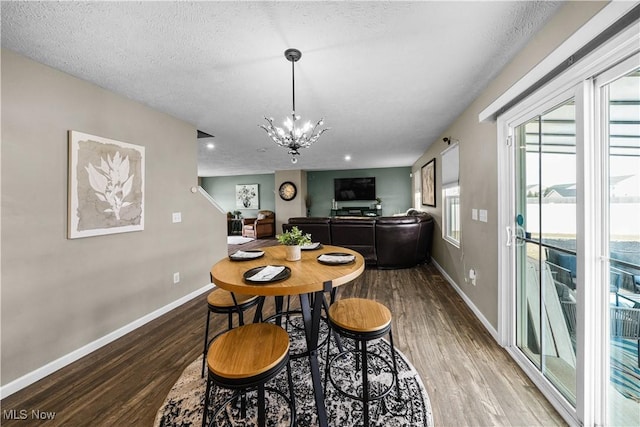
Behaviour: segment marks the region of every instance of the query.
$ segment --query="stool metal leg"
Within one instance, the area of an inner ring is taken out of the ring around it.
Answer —
[[[233,312],[231,311],[229,311],[228,316],[228,330],[231,330],[233,327]]]
[[[201,378],[204,378],[204,374],[205,370],[207,349],[208,339],[209,330],[210,318],[210,311],[207,307],[207,317],[206,324],[204,341],[203,358],[202,367]]]
[[[295,427],[297,424],[296,414],[295,395],[293,380],[290,362],[287,365],[287,374],[290,393],[291,407],[291,415],[292,419],[290,425]]]
[[[202,419],[202,427],[206,427],[206,421],[207,415],[210,396],[211,390],[211,386],[212,382],[210,378],[207,378],[207,383],[205,395],[205,399],[203,412]]]
[[[391,349],[393,366],[396,385],[397,400],[399,401],[400,399],[400,389],[399,384],[398,371],[396,359],[396,355],[393,340],[392,331],[390,328],[389,333],[389,338]]]
[[[266,415],[265,414],[265,395],[264,384],[260,384],[258,387],[258,426],[263,427],[265,426]]]
[[[368,409],[369,395],[368,372],[367,349],[367,345],[366,341],[361,343],[362,349],[362,377],[363,399],[363,406],[364,426],[369,426],[369,413]]]

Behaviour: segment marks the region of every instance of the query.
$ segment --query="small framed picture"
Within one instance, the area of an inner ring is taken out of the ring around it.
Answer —
[[[426,163],[421,169],[421,184],[422,205],[434,207],[436,206],[436,159],[434,158]]]
[[[243,184],[241,185],[236,185],[236,208],[241,209],[259,209],[259,199],[258,184]]]

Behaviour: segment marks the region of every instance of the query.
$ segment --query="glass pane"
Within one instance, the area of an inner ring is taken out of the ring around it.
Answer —
[[[516,160],[516,222],[518,226],[516,264],[518,309],[517,341],[520,348],[569,401],[575,405],[576,397],[576,293],[577,275],[576,252],[576,147],[575,102],[571,100],[516,128],[517,145]]]
[[[460,225],[460,207],[459,186],[446,188],[443,192],[445,209],[445,236],[452,242],[459,244],[460,240],[460,234],[461,230]]]
[[[576,368],[575,335],[577,286],[576,230],[576,143],[575,104],[572,100],[557,107],[541,116],[540,185],[541,190],[540,231],[541,241],[545,247],[544,260],[541,267],[545,316],[550,332],[544,354],[544,374],[559,390],[567,399],[575,405],[576,400]]]
[[[638,341],[640,337],[640,115],[640,69],[615,81],[603,90],[608,103],[607,118],[608,139],[609,235],[608,247],[610,255],[609,288],[610,316],[610,353],[609,424],[614,425],[640,425],[640,345]]]
[[[518,304],[517,315],[517,345],[530,360],[541,370],[542,365],[541,354],[541,343],[543,331],[541,330],[540,301],[539,256],[541,247],[534,243],[518,244],[517,251],[517,267],[519,283],[517,295]]]

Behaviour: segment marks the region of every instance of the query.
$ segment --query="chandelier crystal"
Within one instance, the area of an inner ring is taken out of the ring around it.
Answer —
[[[274,143],[280,146],[288,149],[288,153],[292,156],[291,161],[294,165],[298,160],[296,156],[300,155],[299,148],[307,148],[317,141],[322,134],[330,128],[320,128],[324,123],[324,118],[321,119],[314,125],[309,121],[300,126],[297,122],[302,118],[295,111],[295,78],[294,63],[300,59],[302,54],[299,50],[291,48],[284,52],[285,58],[292,63],[292,110],[291,117],[287,117],[283,124],[284,128],[280,127],[274,126],[274,119],[265,117],[268,125],[258,125],[265,130]]]

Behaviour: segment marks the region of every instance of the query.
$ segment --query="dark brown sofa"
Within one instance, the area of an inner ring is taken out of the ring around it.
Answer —
[[[319,242],[323,244],[332,245],[330,223],[332,218],[324,217],[296,217],[289,219],[289,224],[282,224],[283,231],[288,231],[295,225],[305,233],[311,234],[313,242]]]
[[[290,218],[287,224],[283,224],[283,230],[287,231],[295,225],[304,232],[312,235],[312,240],[327,244],[349,248],[362,254],[367,264],[390,269],[411,267],[430,260],[434,223],[433,218],[427,213],[416,211],[410,216],[374,217],[302,217]]]
[[[376,219],[365,217],[343,217],[345,218],[336,217],[331,219],[331,231],[332,245],[346,247],[360,253],[364,258],[367,264],[377,264],[376,248],[375,227]]]

